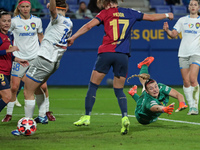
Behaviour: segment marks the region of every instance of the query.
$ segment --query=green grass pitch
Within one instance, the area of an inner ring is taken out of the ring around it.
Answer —
[[[84,101],[87,90],[87,87],[49,87],[50,103],[50,110],[53,111],[56,118],[56,122],[49,122],[47,125],[37,124],[37,130],[35,134],[31,136],[13,136],[11,133],[12,130],[16,129],[17,121],[24,116],[24,103],[23,92],[17,97],[23,106],[19,108],[15,106],[12,120],[7,123],[0,123],[0,150],[77,150],[159,150],[163,149],[178,150],[191,150],[200,149],[200,119],[199,115],[187,116],[188,108],[178,113],[173,112],[173,114],[169,116],[163,113],[158,121],[149,125],[142,125],[137,122],[134,116],[135,102],[127,92],[130,87],[126,87],[124,90],[127,96],[128,102],[128,109],[129,119],[131,123],[129,133],[126,135],[120,135],[121,123],[121,113],[112,88],[100,86],[97,92],[97,97],[92,113],[90,126],[85,126],[77,127],[73,125],[73,122],[78,120],[84,113]],[[175,109],[178,109],[178,101],[172,98],[171,97],[170,103],[175,102]],[[0,114],[1,120],[6,113],[6,107]],[[38,114],[37,105],[33,116],[36,117]],[[183,93],[182,88],[180,87],[173,87],[182,93]],[[141,94],[141,87],[139,87],[138,94]]]

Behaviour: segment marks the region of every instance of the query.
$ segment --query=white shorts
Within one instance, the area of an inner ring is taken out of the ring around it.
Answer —
[[[199,66],[200,66],[200,56],[198,55],[191,55],[193,56],[185,57],[179,57],[179,65],[180,69],[187,68],[189,68],[191,64],[195,64]]]
[[[39,56],[37,57],[36,57],[32,63],[27,71],[26,76],[31,79],[35,81],[35,82],[42,83],[44,81],[46,82],[49,77],[59,68],[60,62],[60,61],[55,62],[51,62],[48,60],[40,56]]]
[[[12,66],[11,75],[14,76],[22,78],[25,74],[29,67],[29,66],[24,67],[18,63],[14,61],[13,60]],[[30,60],[28,60],[29,64],[30,65],[33,61],[34,59]]]

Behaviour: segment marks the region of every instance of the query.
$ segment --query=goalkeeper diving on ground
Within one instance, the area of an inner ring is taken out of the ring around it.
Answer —
[[[188,107],[185,102],[184,96],[180,93],[174,89],[168,86],[161,83],[157,83],[154,79],[151,79],[148,70],[149,65],[154,61],[154,57],[147,57],[146,59],[138,64],[138,69],[139,67],[140,71],[139,75],[134,75],[127,79],[127,81],[132,78],[136,76],[139,77],[140,82],[143,86],[143,88],[141,96],[140,97],[137,93],[137,87],[135,84],[128,92],[136,102],[137,104],[135,111],[135,115],[138,122],[144,125],[149,124],[156,121],[161,114],[164,113],[171,115],[174,109],[174,104],[176,103],[173,103],[167,106],[167,105],[169,101],[169,96],[174,98],[178,100],[179,104],[179,108],[174,112],[176,112],[180,111]]]

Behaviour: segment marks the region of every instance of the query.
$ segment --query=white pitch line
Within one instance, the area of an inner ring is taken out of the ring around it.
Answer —
[[[194,122],[183,121],[179,120],[175,120],[163,118],[158,118],[158,120],[161,120],[170,122],[174,122],[186,124],[200,125],[200,123]],[[121,114],[109,113],[110,114],[106,113],[95,113],[91,115],[108,115],[117,116],[121,116]],[[80,115],[80,116],[84,114],[55,114],[53,115],[58,116],[73,115]],[[25,114],[15,114],[12,116],[20,116]],[[135,119],[135,115],[128,115],[128,117],[134,117]],[[0,116],[4,116],[5,115],[0,115]]]

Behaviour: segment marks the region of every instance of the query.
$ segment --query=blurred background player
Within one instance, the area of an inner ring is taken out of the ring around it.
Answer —
[[[137,87],[136,85],[131,88],[128,93],[131,95],[136,102],[137,105],[135,111],[135,115],[138,122],[144,125],[149,124],[156,121],[161,114],[164,113],[171,115],[174,109],[174,104],[170,104],[168,107],[167,105],[169,101],[169,96],[178,99],[179,103],[179,108],[175,111],[177,112],[182,110],[188,107],[185,103],[184,96],[180,93],[174,89],[170,87],[160,83],[158,83],[154,80],[149,78],[151,77],[150,76],[148,72],[148,66],[153,62],[154,58],[155,57],[147,57],[145,60],[138,64],[138,68],[141,69],[139,74],[138,76],[142,85],[143,85],[143,89],[144,89],[141,96],[140,97],[137,93]]]
[[[12,55],[12,52],[16,51],[20,51],[19,50],[17,46],[12,46],[13,44],[13,35],[8,31],[11,25],[11,16],[8,12],[2,11],[0,11],[0,113],[4,107],[8,104],[11,99],[10,80],[10,74],[12,66],[12,60],[13,60],[19,63],[23,66],[29,65],[28,62],[28,61],[17,58]]]
[[[198,13],[199,7],[199,1],[197,0],[190,0],[189,6],[188,8],[190,12],[190,14],[179,19],[173,28],[173,30],[169,30],[169,26],[167,22],[164,23],[163,29],[166,31],[167,35],[171,37],[171,38],[175,38],[179,33],[182,33],[182,38],[178,53],[179,61],[179,65],[183,80],[183,90],[190,109],[189,110],[188,115],[196,115],[200,112],[198,111],[199,97],[199,84],[197,78],[198,78],[200,62],[200,43],[199,45],[200,34],[199,29],[200,25],[200,21]]]
[[[14,35],[14,45],[18,47],[20,51],[14,52],[13,55],[22,59],[28,60],[30,64],[37,55],[37,53],[39,49],[39,42],[41,43],[43,36],[42,22],[41,19],[30,14],[31,6],[30,0],[19,0],[18,5],[15,10],[14,14],[15,16],[12,20],[10,31],[12,31]],[[12,97],[11,101],[7,106],[7,113],[2,122],[7,122],[11,120],[17,93],[21,81],[28,68],[28,65],[27,67],[23,67],[18,63],[14,61],[12,65],[11,78],[11,85]],[[35,96],[36,94],[36,100],[39,110],[39,116],[34,120],[38,123],[42,123],[44,124],[48,123],[48,119],[51,121],[55,121],[55,117],[52,114],[52,112],[49,112],[49,96],[46,82],[41,86],[41,90],[36,91]],[[25,105],[30,105],[31,107],[32,108],[29,108],[34,110],[35,106],[35,101],[25,101]]]
[[[79,29],[68,41],[70,47],[78,37],[84,34],[88,31],[95,26],[102,24],[104,25],[104,31],[106,35],[103,37],[103,41],[102,45],[98,49],[98,55],[96,63],[90,79],[88,90],[85,100],[85,115],[80,118],[81,119],[73,124],[77,126],[86,125],[90,125],[90,117],[93,106],[95,102],[96,92],[101,82],[112,66],[114,74],[113,86],[115,94],[118,100],[118,103],[120,107],[122,115],[122,121],[121,134],[127,134],[129,129],[130,122],[127,116],[127,100],[126,96],[123,91],[125,81],[127,76],[128,68],[128,62],[130,55],[130,38],[131,30],[136,21],[147,20],[152,21],[156,21],[161,20],[166,18],[173,19],[173,13],[161,14],[144,14],[138,11],[131,9],[118,7],[118,3],[117,0],[98,0],[98,4],[106,8],[100,12],[96,17]]]
[[[32,62],[24,77],[24,86],[25,108],[25,117],[27,117],[32,118],[33,116],[34,111],[33,106],[29,104],[35,101],[35,99],[34,94],[44,82],[46,82],[51,75],[57,70],[60,64],[60,61],[64,53],[67,49],[67,39],[71,36],[72,30],[72,23],[69,17],[65,18],[66,10],[66,1],[64,0],[50,0],[50,3],[47,4],[47,8],[49,8],[51,16],[50,22],[47,27],[45,31],[44,37],[41,43],[38,53],[38,55]],[[15,130],[11,132],[14,135],[20,135],[19,130]]]

